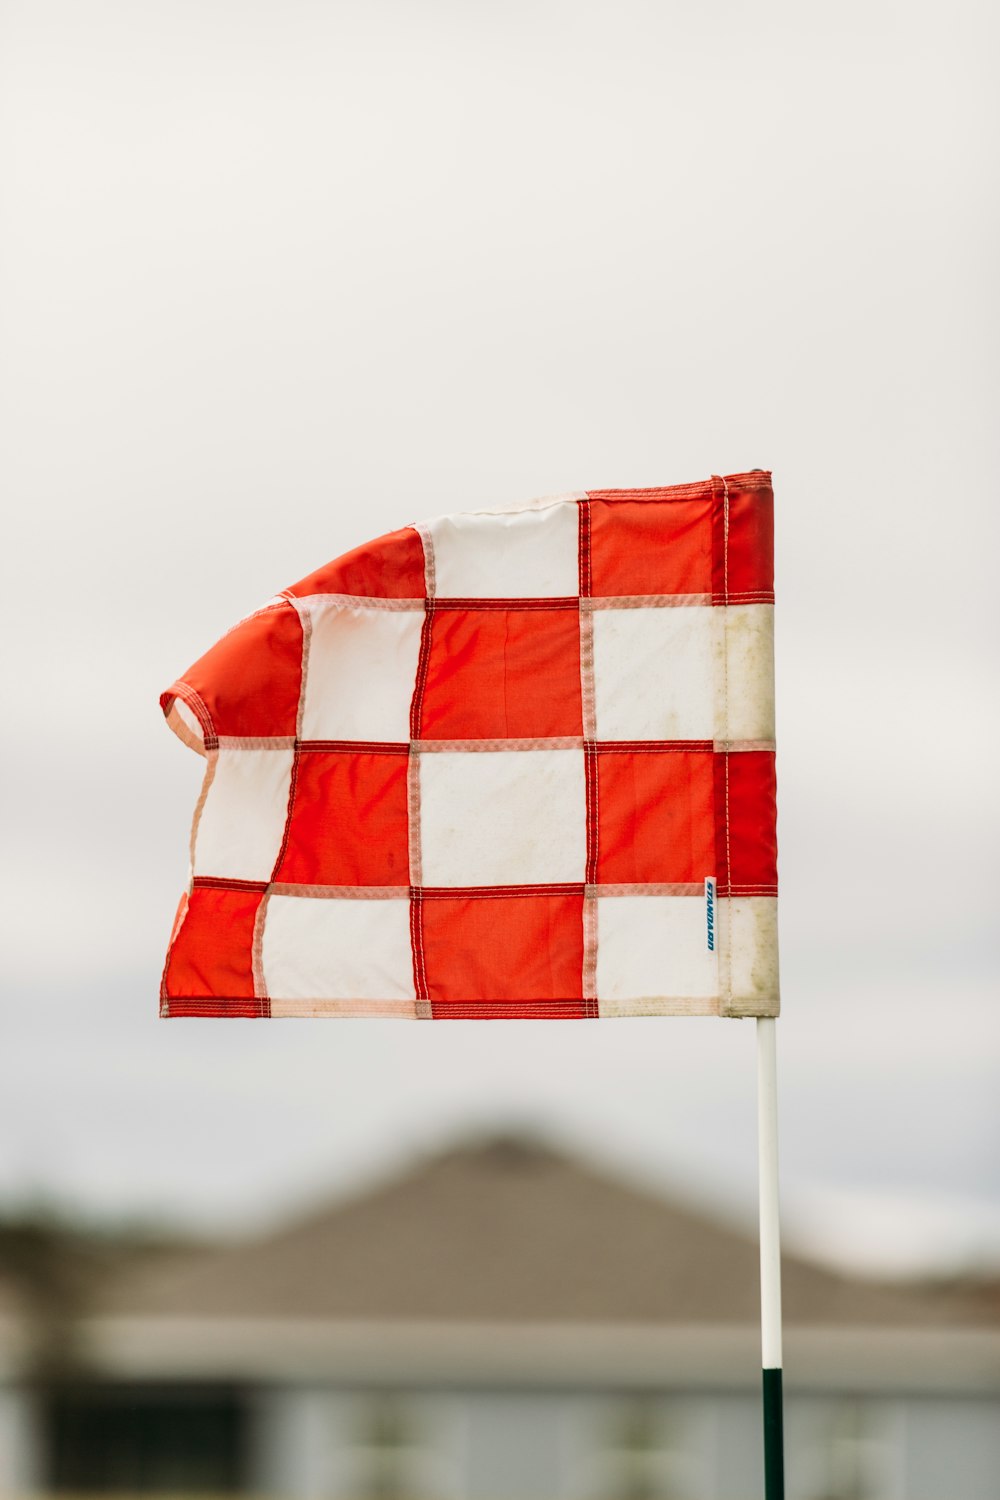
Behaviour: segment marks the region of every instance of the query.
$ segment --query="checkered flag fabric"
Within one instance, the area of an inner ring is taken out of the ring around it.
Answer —
[[[778,1012],[773,681],[773,508],[770,474],[760,471],[670,488],[588,492],[508,510],[453,514],[383,536],[322,568],[244,619],[162,696],[168,723],[208,763],[192,829],[190,881],[178,911],[161,987],[163,1016],[393,1016],[417,1018],[581,1018],[677,1014],[773,1015]]]

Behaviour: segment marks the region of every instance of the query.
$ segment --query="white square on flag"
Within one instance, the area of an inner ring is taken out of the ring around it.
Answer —
[[[411,1012],[415,1001],[411,955],[408,900],[398,898],[361,900],[326,897],[311,900],[272,894],[267,899],[262,925],[261,962],[262,978],[269,991],[290,1001],[406,1002]]]
[[[653,741],[714,740],[717,736],[717,655],[723,644],[721,613],[711,606],[594,610],[593,617],[596,738],[600,740],[646,740]]]
[[[292,748],[263,749],[223,748],[217,752],[204,791],[204,800],[198,821],[194,849],[194,876],[254,881],[268,880],[273,870],[285,832],[290,785],[295,756]]]
[[[477,513],[443,517],[425,524],[433,554],[436,592],[442,597],[467,598],[510,598],[574,596],[578,589],[578,524],[571,506],[564,505],[509,514]]]
[[[423,882],[430,886],[473,887],[583,883],[586,869],[586,793],[584,752],[576,749],[423,753],[420,757],[420,837]]]
[[[423,620],[423,611],[384,611],[347,606],[320,598],[301,602],[308,633],[308,669],[304,686],[301,735],[304,740],[406,741],[409,737],[409,711],[419,658]]]

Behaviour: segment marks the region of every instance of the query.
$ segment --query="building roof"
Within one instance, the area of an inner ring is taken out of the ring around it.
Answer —
[[[492,1324],[755,1325],[759,1316],[757,1247],[752,1238],[707,1216],[620,1181],[538,1143],[499,1139],[450,1150],[389,1181],[264,1237],[196,1250],[118,1275],[105,1289],[96,1312],[100,1318],[259,1319]],[[959,1291],[904,1289],[841,1275],[790,1254],[783,1261],[785,1318],[789,1325],[904,1328],[981,1327],[985,1303]],[[987,1321],[996,1327],[998,1308]]]

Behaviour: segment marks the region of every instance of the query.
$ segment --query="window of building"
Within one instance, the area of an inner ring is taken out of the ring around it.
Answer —
[[[419,1441],[416,1422],[406,1402],[392,1394],[371,1397],[360,1409],[350,1453],[354,1482],[352,1493],[360,1500],[410,1500],[421,1491],[421,1478],[426,1455]]]
[[[42,1406],[43,1439],[48,1488],[55,1492],[123,1494],[233,1492],[243,1487],[246,1478],[247,1414],[241,1393],[230,1389],[87,1385],[50,1391]]]
[[[874,1404],[856,1398],[831,1404],[808,1452],[808,1500],[885,1500],[892,1455],[878,1410]]]
[[[690,1500],[697,1482],[695,1455],[691,1452],[691,1432],[684,1414],[678,1405],[662,1399],[639,1397],[624,1402],[609,1424],[601,1457],[597,1492],[603,1500]]]

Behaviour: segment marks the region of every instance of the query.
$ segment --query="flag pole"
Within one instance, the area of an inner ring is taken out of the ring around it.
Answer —
[[[775,1019],[759,1017],[756,1023],[757,1033],[758,1135],[762,1375],[765,1500],[784,1500],[781,1279],[780,1256]]]

